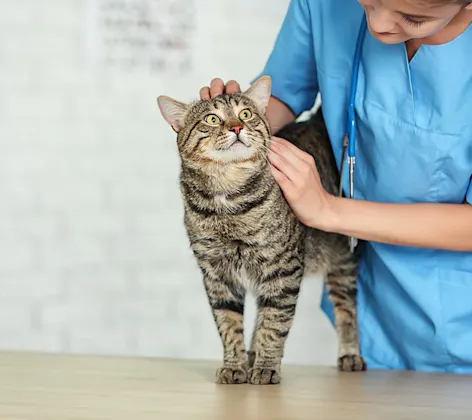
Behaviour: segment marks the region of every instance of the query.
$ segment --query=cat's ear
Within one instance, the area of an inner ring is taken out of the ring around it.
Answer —
[[[170,124],[174,131],[178,133],[183,127],[185,117],[188,111],[188,106],[167,96],[159,96],[157,99],[158,105],[162,115],[166,121]]]
[[[264,75],[257,79],[244,93],[247,96],[256,103],[257,106],[264,112],[265,112],[267,106],[271,95],[272,84],[272,80],[270,76]]]

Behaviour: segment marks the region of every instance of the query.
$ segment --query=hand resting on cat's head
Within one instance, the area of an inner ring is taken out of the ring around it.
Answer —
[[[221,78],[215,78],[210,82],[210,86],[205,86],[200,89],[200,99],[204,100],[208,100],[217,96],[224,94],[229,94],[240,93],[241,89],[239,83],[234,80],[230,80],[225,84]]]

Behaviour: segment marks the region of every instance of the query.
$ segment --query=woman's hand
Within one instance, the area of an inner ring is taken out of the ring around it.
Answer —
[[[274,137],[269,158],[273,175],[280,186],[295,215],[306,225],[330,232],[334,232],[364,240],[404,246],[472,252],[472,204],[417,203],[380,203],[362,200],[353,200],[331,195],[323,188],[313,158],[282,138]]]
[[[273,136],[269,154],[269,158],[271,165],[271,170],[275,179],[280,186],[286,198],[294,213],[302,223],[308,226],[323,229],[327,229],[330,224],[333,217],[331,209],[331,204],[332,196],[323,188],[313,157],[299,149],[289,142],[281,138]]]
[[[200,88],[200,100],[208,100],[225,93],[230,94],[239,93],[241,92],[240,85],[236,81],[232,80],[228,81],[225,85],[222,79],[218,78],[214,78],[211,82],[209,87],[207,86]]]

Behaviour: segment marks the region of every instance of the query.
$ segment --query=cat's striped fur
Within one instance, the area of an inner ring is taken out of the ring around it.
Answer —
[[[270,78],[262,77],[244,94],[223,95],[210,100],[185,105],[166,97],[159,97],[160,111],[178,134],[177,138],[181,161],[181,189],[185,207],[185,224],[192,249],[201,269],[205,288],[224,350],[222,367],[216,372],[217,383],[238,383],[267,384],[280,382],[280,367],[286,341],[295,313],[302,278],[305,273],[321,272],[326,274],[331,298],[334,303],[339,345],[338,367],[344,371],[365,370],[365,364],[360,355],[356,306],[356,286],[357,264],[355,257],[349,251],[347,239],[341,235],[327,233],[302,225],[292,212],[270,171],[266,157],[271,135],[265,112],[270,93]],[[314,157],[324,186],[330,193],[336,194],[338,174],[321,111],[309,121],[291,124],[277,133]],[[243,319],[245,298],[247,290],[252,290],[257,300],[258,314],[250,350],[246,352],[244,342]]]

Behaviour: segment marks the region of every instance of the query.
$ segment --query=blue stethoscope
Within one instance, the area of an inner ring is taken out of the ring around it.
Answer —
[[[354,179],[355,157],[356,135],[356,130],[355,101],[357,91],[358,77],[363,44],[367,28],[367,23],[365,14],[364,14],[358,34],[357,42],[355,52],[353,63],[351,87],[350,92],[348,111],[348,119],[346,133],[344,139],[344,148],[341,169],[341,176],[339,188],[339,194],[342,195],[342,182],[345,162],[347,152],[347,160],[349,168],[349,195],[351,199],[354,197]],[[351,252],[353,252],[357,242],[356,238],[349,237],[349,244]]]

